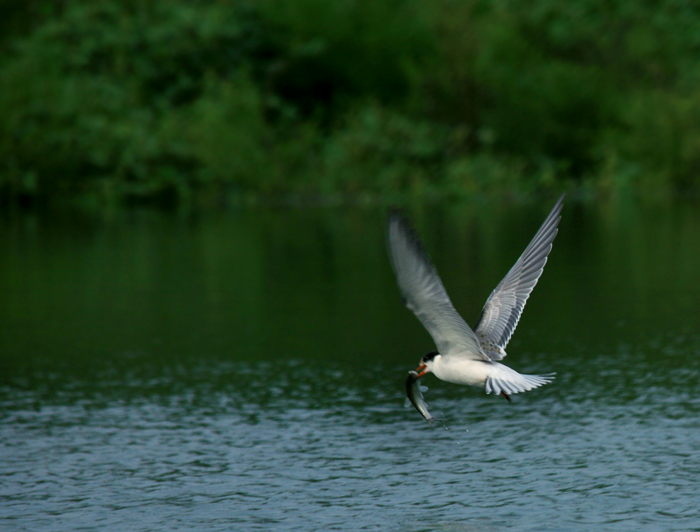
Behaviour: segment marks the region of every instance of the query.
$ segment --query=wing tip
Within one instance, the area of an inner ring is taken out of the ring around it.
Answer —
[[[394,218],[403,217],[403,212],[401,208],[397,205],[393,204],[388,207],[387,212],[387,218],[388,220],[392,220]]]
[[[390,206],[387,216],[387,240],[393,261],[392,247],[396,237],[403,240],[414,253],[432,270],[434,270],[434,266],[423,245],[422,241],[414,227],[407,217],[399,207],[395,206]]]

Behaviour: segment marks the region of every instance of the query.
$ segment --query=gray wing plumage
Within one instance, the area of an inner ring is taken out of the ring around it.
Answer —
[[[405,304],[418,318],[435,341],[438,351],[444,355],[450,353],[480,360],[490,360],[482,350],[478,338],[454,308],[434,267],[416,235],[402,216],[396,212],[391,212],[388,219],[387,237],[389,256]]]
[[[483,309],[482,314],[475,330],[483,350],[492,360],[500,360],[506,356],[505,348],[517,325],[527,300],[542,273],[552,247],[553,241],[558,231],[557,227],[560,220],[564,196],[562,194],[530,243],[511,269],[490,295]]]

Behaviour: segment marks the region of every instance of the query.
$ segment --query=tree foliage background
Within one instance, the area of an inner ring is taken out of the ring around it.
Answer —
[[[700,181],[700,5],[690,1],[632,2],[625,0],[517,0],[197,0],[68,0],[64,2],[0,0],[0,149],[0,196],[5,199],[64,196],[105,201],[242,197],[389,198],[405,195],[458,197],[489,190],[529,191],[566,184],[604,189],[633,186],[682,190],[695,189]]]

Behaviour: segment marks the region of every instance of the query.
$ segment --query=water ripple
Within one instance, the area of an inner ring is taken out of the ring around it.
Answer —
[[[563,377],[551,389],[517,398],[514,404],[447,386],[437,386],[427,394],[428,402],[447,413],[444,426],[429,426],[412,410],[403,408],[400,368],[387,367],[375,372],[307,366],[291,363],[281,368],[262,363],[236,367],[235,378],[226,364],[200,386],[174,390],[162,379],[157,394],[142,381],[113,383],[114,401],[107,382],[98,397],[89,397],[78,387],[48,399],[26,392],[3,411],[0,522],[5,530],[27,528],[41,532],[59,528],[115,530],[320,530],[381,530],[418,532],[422,530],[591,530],[680,530],[697,527],[700,517],[695,500],[700,451],[699,402],[691,388],[698,376],[681,368],[671,372],[670,382],[643,367],[620,387],[621,373],[605,366],[597,380],[586,383],[580,376]],[[147,386],[125,402],[123,387]],[[387,387],[388,375],[397,382]],[[678,394],[675,384],[685,385]]]

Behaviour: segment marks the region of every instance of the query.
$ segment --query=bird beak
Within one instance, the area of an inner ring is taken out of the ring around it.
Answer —
[[[427,368],[426,364],[422,363],[421,363],[416,370],[415,370],[418,375],[418,377],[420,377],[424,376],[427,372]]]

